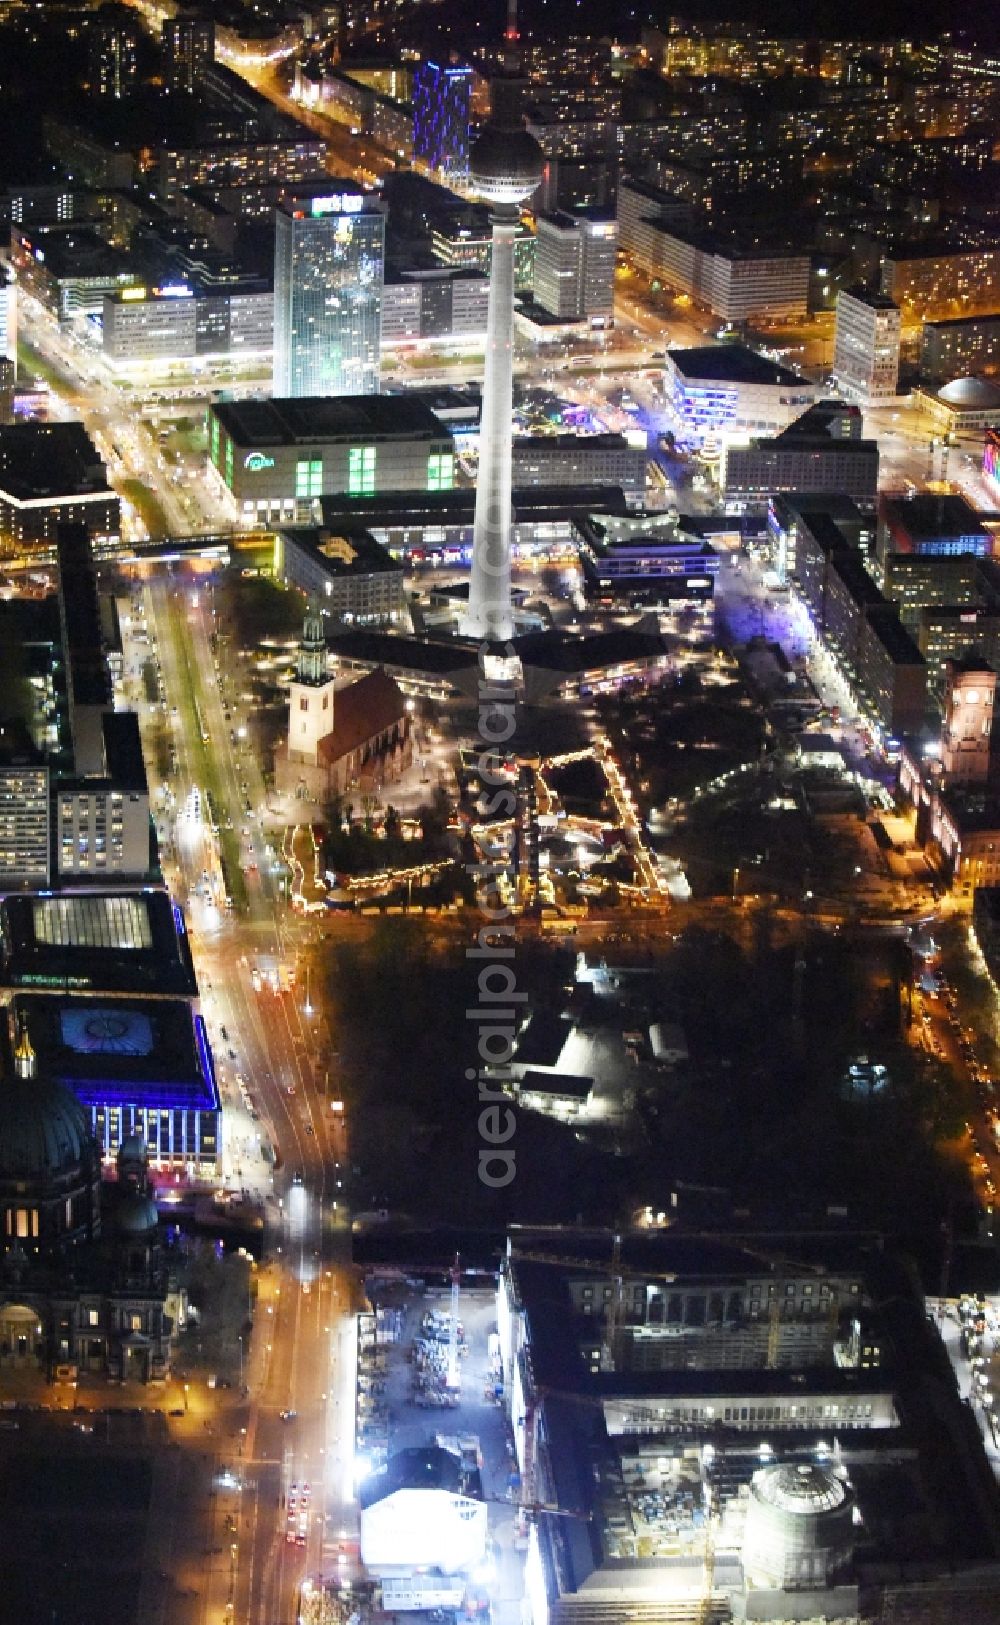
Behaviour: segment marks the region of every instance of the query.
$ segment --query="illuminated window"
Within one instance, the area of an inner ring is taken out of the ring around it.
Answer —
[[[307,500],[322,495],[322,458],[298,460],[296,466],[295,493],[297,499]]]
[[[225,450],[225,476],[227,484],[231,487],[232,486],[234,471],[234,460],[233,445],[231,440],[227,440]]]
[[[453,454],[449,452],[445,453],[431,452],[428,458],[427,486],[428,492],[452,490],[454,483],[454,461]]]
[[[88,1312],[88,1323],[90,1327],[97,1327],[99,1324],[99,1310],[91,1308]]]
[[[133,1313],[130,1318],[131,1330],[134,1332],[141,1332],[143,1328],[142,1317],[140,1313]]]
[[[375,491],[376,448],[371,446],[349,448],[348,477],[348,494],[354,496],[364,496],[373,495]]]

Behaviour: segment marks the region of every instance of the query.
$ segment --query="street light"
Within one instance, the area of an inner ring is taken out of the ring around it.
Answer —
[[[242,1391],[244,1384],[244,1340],[242,1335],[238,1335],[239,1353],[240,1390]]]

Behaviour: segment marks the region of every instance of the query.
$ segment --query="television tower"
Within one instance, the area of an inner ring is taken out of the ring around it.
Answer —
[[[492,251],[479,458],[468,607],[460,628],[464,635],[482,641],[507,643],[514,631],[511,591],[511,532],[514,249],[521,204],[535,191],[542,177],[543,153],[516,111],[498,98],[491,120],[470,151],[470,187],[491,206]]]

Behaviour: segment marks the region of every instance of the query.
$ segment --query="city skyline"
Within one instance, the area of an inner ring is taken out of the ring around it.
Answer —
[[[1000,55],[933,17],[828,8],[653,17],[557,0],[488,10],[356,0],[317,10],[237,4],[225,12],[110,4],[82,14],[8,6],[0,36],[0,660],[0,1595],[22,1625],[587,1625],[587,1621],[996,1625],[1000,1587],[1000,724]]]

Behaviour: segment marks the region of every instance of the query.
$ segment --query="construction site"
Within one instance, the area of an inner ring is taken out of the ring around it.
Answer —
[[[995,1485],[919,1297],[873,1237],[830,1234],[793,1237],[705,1234],[676,1228],[645,1235],[567,1229],[511,1232],[497,1297],[505,1399],[520,1477],[521,1523],[526,1534],[525,1599],[531,1625],[722,1625],[729,1621],[986,1621],[994,1617],[989,1593],[999,1578]],[[931,1403],[923,1375],[929,1367],[937,1378]]]

